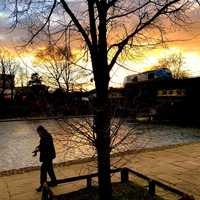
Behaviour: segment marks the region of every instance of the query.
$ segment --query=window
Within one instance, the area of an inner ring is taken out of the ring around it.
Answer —
[[[151,80],[155,78],[154,75],[154,73],[149,73],[148,76],[148,80]]]

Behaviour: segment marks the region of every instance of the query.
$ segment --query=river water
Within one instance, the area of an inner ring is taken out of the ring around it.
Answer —
[[[54,139],[57,155],[55,162],[60,162],[67,161],[90,156],[93,155],[94,149],[91,149],[82,137],[77,136],[80,129],[87,133],[90,130],[82,126],[84,119],[76,119],[76,123],[81,122],[78,129],[77,127],[72,119],[67,120],[71,123],[64,122],[61,120],[39,120],[17,121],[0,122],[0,171],[1,171],[39,165],[38,157],[32,157],[32,152],[39,142],[39,138],[36,132],[37,125],[44,125],[52,135]],[[200,141],[200,129],[187,127],[187,128],[165,125],[148,125],[124,122],[121,127],[118,136],[115,136],[115,131],[119,129],[119,125],[113,128],[113,145],[118,147],[113,151],[124,151],[128,149],[136,149],[158,147],[167,145],[189,143],[196,141]],[[123,138],[124,135],[128,135],[128,142],[123,143],[122,146],[116,145],[119,140]],[[89,125],[91,123],[91,119],[85,120],[85,124]],[[73,129],[73,132],[70,130]]]

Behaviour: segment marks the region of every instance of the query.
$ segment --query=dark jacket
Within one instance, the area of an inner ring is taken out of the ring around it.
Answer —
[[[55,148],[53,143],[53,139],[51,135],[48,136],[40,139],[40,143],[38,147],[39,147],[40,155],[40,162],[50,161],[56,157],[56,155]]]

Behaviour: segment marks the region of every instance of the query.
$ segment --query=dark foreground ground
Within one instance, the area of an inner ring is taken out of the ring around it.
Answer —
[[[148,195],[146,190],[142,187],[138,185],[134,185],[133,183],[126,184],[118,183],[113,183],[113,200],[163,200],[163,199],[159,197],[155,197],[153,198],[149,195]],[[93,200],[97,200],[99,199],[97,187],[93,187],[89,189],[82,189],[78,191],[70,193],[65,195],[61,195],[59,199],[58,197],[58,200],[89,200],[87,199]]]

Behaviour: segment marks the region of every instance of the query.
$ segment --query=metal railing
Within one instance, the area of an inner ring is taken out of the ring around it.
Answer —
[[[147,181],[148,183],[148,192],[152,197],[156,195],[156,188],[157,186],[163,188],[163,189],[173,193],[174,194],[179,196],[180,198],[177,200],[194,200],[194,198],[188,194],[173,187],[154,179],[148,177],[143,174],[128,168],[119,168],[115,169],[111,169],[109,174],[120,173],[121,177],[121,183],[128,183],[129,181],[130,175],[134,175]],[[62,179],[57,180],[57,184],[68,183],[76,181],[85,180],[86,180],[86,187],[88,188],[92,186],[92,178],[98,177],[98,173],[91,173],[93,174],[84,175]],[[49,188],[47,183],[46,182],[43,186],[42,192],[42,196],[41,200],[52,200],[56,199],[56,194],[55,196],[50,188]]]

